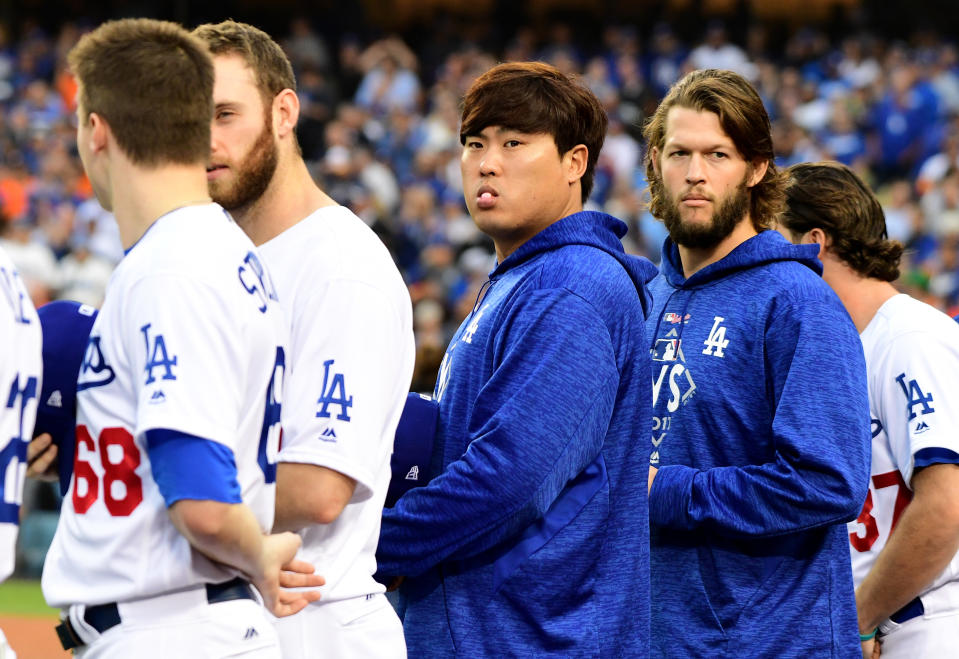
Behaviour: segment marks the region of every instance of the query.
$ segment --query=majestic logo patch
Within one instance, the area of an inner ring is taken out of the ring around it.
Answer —
[[[419,468],[417,465],[413,465],[410,469],[405,477],[405,480],[410,480],[415,481],[419,480]]]
[[[321,441],[328,442],[337,442],[337,436],[333,428],[326,428],[321,434],[319,438]]]
[[[915,429],[915,433],[920,434],[925,432],[929,430],[929,426],[923,421],[920,421],[917,425]]]
[[[62,394],[60,390],[54,390],[49,396],[46,404],[50,407],[61,408],[63,407]]]
[[[155,390],[151,396],[149,400],[149,404],[158,404],[166,402],[166,397],[162,390]]]

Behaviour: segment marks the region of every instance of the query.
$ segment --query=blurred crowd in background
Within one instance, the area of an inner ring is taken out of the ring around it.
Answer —
[[[517,25],[492,40],[477,37],[442,15],[425,35],[323,35],[306,17],[292,19],[283,33],[276,33],[294,64],[302,107],[298,135],[310,168],[323,189],[370,224],[387,244],[408,283],[415,309],[415,327],[419,350],[413,390],[430,391],[445,345],[495,263],[491,242],[478,232],[466,212],[460,183],[459,98],[474,78],[498,61],[540,59],[579,75],[604,103],[611,119],[589,207],[611,213],[630,224],[627,249],[657,262],[666,230],[646,211],[642,126],[670,85],[691,68],[733,68],[749,77],[759,89],[771,117],[779,165],[831,158],[850,165],[874,187],[885,208],[889,235],[908,246],[899,287],[953,314],[959,312],[959,48],[929,29],[890,38],[853,25],[843,34],[810,26],[774,33],[759,21],[701,20],[696,37],[682,38],[670,22],[610,24],[585,38],[571,22],[556,21],[538,27]],[[0,241],[26,278],[36,305],[61,297],[99,305],[112,269],[123,255],[113,218],[96,203],[75,148],[75,83],[65,67],[65,55],[87,27],[82,21],[63,23],[54,30],[27,21],[13,27],[0,24]]]

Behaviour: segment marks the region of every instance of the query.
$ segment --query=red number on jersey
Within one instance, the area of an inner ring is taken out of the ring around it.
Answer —
[[[912,495],[898,470],[872,476],[872,482],[876,490],[897,485],[897,491],[892,520],[890,534],[897,524],[902,513],[911,500]],[[864,525],[866,531],[864,537],[854,533],[850,533],[850,542],[855,549],[860,552],[868,552],[878,538],[879,533],[875,517],[871,515],[873,505],[872,491],[869,490],[862,510],[856,521]]]
[[[85,425],[78,425],[76,429],[76,438],[74,462],[74,484],[72,496],[73,507],[78,514],[85,514],[98,497],[99,482],[96,474],[91,465],[80,457],[81,446],[92,452],[96,451],[95,443]],[[84,483],[85,494],[80,495],[81,483]]]
[[[106,428],[100,434],[99,451],[100,459],[104,470],[103,483],[104,502],[111,516],[129,516],[142,501],[142,481],[135,471],[140,464],[140,452],[134,442],[131,434],[123,428]],[[81,460],[79,447],[82,443],[89,451],[95,451],[97,447],[86,426],[80,424],[77,428],[77,452],[75,456],[75,479],[73,495],[74,508],[79,515],[87,512],[99,495],[99,485],[96,473],[88,462]],[[82,477],[87,483],[87,492],[82,497],[78,496],[79,481]],[[115,496],[114,488],[116,483],[122,483],[123,491],[121,496]],[[119,448],[119,459],[114,461],[111,457],[118,453],[109,449],[115,446]]]

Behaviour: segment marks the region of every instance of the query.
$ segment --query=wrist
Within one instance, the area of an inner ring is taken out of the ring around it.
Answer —
[[[878,631],[878,626],[871,631],[872,632],[867,633],[859,632],[860,642],[865,642],[874,639]]]

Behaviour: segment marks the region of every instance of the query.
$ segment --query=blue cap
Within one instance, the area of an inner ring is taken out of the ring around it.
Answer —
[[[388,489],[385,506],[392,507],[401,496],[411,489],[427,484],[430,479],[429,469],[439,413],[437,403],[428,396],[410,392],[396,431],[391,459],[391,478]]]
[[[42,389],[38,404],[34,436],[44,433],[50,433],[54,444],[58,446],[58,466],[61,494],[66,494],[72,473],[75,448],[76,404],[76,388],[79,373],[97,311],[94,307],[76,302],[62,300],[48,303],[37,310],[42,329],[42,352],[43,364]]]

